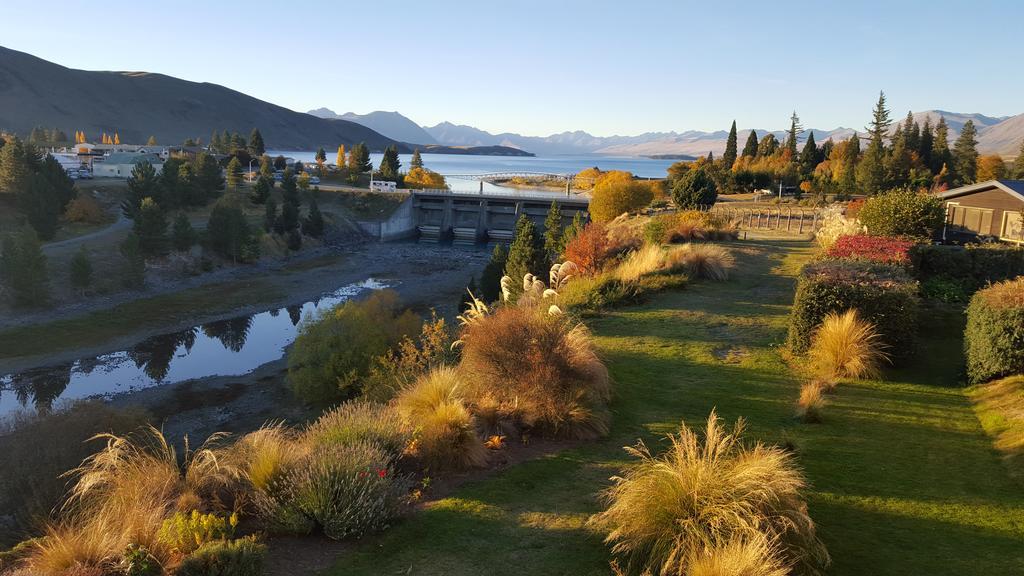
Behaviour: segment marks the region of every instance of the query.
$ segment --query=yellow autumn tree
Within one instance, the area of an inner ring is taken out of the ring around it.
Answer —
[[[336,160],[335,165],[340,168],[346,165],[346,161],[345,146],[343,145],[339,145],[337,152]]]
[[[113,137],[113,144],[118,145],[121,143],[120,140],[119,135],[116,131]]]
[[[977,163],[977,168],[976,181],[979,182],[1002,179],[1006,177],[1006,165],[1001,156],[997,155],[986,155],[978,158]]]
[[[414,167],[405,175],[404,182],[406,187],[414,189],[446,189],[447,185],[444,176],[438,173],[422,167]]]
[[[630,174],[621,173],[602,177],[593,190],[589,210],[594,222],[607,222],[626,212],[633,212],[649,205],[654,197],[654,193],[651,187],[644,182],[634,180]],[[621,175],[626,174],[627,178]]]

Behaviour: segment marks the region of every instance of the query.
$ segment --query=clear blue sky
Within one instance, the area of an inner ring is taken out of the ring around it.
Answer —
[[[695,129],[726,129],[734,117],[742,127],[783,128],[794,108],[807,128],[863,127],[880,88],[885,90],[895,115],[931,108],[999,115],[1024,113],[1024,78],[1019,69],[1024,3],[1016,1],[750,1],[486,1],[345,1],[151,2],[108,0],[90,3],[54,0],[46,2],[11,2],[3,7],[1,44],[74,68],[101,70],[143,70],[220,84],[298,111],[324,106],[339,111],[397,110],[423,125],[447,120],[487,129],[535,135],[578,129],[601,135]]]

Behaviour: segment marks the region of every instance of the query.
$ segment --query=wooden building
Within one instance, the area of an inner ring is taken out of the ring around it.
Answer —
[[[943,233],[943,239],[949,241],[970,241],[981,238],[993,238],[1009,242],[1024,243],[1024,180],[992,180],[944,191],[936,194],[946,205],[946,223]]]

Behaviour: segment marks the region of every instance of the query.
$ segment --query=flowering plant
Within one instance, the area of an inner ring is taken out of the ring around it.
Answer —
[[[876,262],[906,265],[910,263],[910,257],[909,252],[914,243],[908,240],[894,237],[878,236],[872,236],[861,234],[840,236],[825,252],[828,257],[838,259],[863,259]]]

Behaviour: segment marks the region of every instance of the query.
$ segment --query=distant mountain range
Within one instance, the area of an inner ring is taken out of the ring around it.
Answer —
[[[361,115],[350,112],[340,115],[329,109],[323,107],[307,112],[311,115],[327,119],[345,120],[357,123],[367,127],[387,137],[398,141],[425,145],[440,144],[427,131],[408,118],[397,112],[376,111]]]
[[[236,131],[247,136],[253,127],[259,127],[268,148],[308,150],[320,147],[334,149],[340,144],[350,145],[364,141],[374,150],[380,150],[396,142],[361,124],[341,119],[324,119],[290,110],[215,84],[192,82],[160,74],[140,72],[85,71],[66,68],[25,53],[0,47],[0,129],[27,135],[34,127],[59,128],[70,134],[77,130],[84,130],[88,138],[98,140],[101,133],[118,133],[122,142],[141,143],[154,135],[159,143],[180,143],[189,138],[201,138],[205,143],[214,129]],[[402,151],[410,150],[401,144]]]

